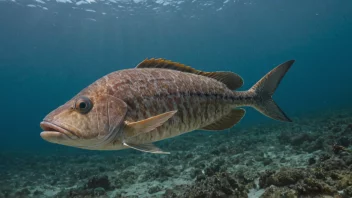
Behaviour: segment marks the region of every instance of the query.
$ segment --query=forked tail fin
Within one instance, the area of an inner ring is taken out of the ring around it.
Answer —
[[[265,115],[273,119],[281,121],[292,122],[292,120],[286,116],[286,115],[274,101],[271,96],[273,95],[280,82],[286,73],[295,61],[291,60],[281,64],[272,70],[268,73],[255,84],[249,91],[254,93],[256,100],[252,106],[260,112]]]

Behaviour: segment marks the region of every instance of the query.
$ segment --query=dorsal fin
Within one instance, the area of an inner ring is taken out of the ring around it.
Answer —
[[[211,124],[201,128],[203,130],[215,131],[219,131],[231,128],[232,127],[236,124],[243,118],[245,114],[245,110],[240,108],[241,109],[232,109],[230,113],[229,114],[224,116],[215,122]]]
[[[240,88],[243,84],[243,79],[238,75],[232,72],[205,72],[198,70],[186,65],[168,60],[162,59],[161,58],[157,59],[151,58],[153,59],[146,59],[137,65],[136,68],[161,68],[174,70],[191,73],[204,76],[215,79],[225,84],[229,89],[234,90]]]

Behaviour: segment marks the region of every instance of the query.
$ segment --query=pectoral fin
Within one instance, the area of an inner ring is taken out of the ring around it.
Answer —
[[[134,122],[125,122],[124,137],[126,139],[127,139],[131,138],[140,134],[147,133],[153,130],[162,125],[176,113],[178,111],[172,111],[168,112],[151,117],[140,121]]]
[[[133,149],[139,150],[139,151],[152,153],[157,154],[169,154],[171,153],[167,152],[162,151],[162,150],[151,143],[141,144],[128,143],[124,142],[123,145]]]

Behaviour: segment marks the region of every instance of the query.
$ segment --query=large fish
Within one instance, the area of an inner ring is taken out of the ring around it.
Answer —
[[[281,80],[285,74],[294,62],[292,59],[278,66],[268,73],[247,91],[233,91],[243,86],[243,79],[238,75],[231,72],[203,72],[181,64],[162,59],[145,59],[136,68],[117,71],[102,77],[80,92],[70,100],[47,115],[40,125],[44,131],[40,134],[42,138],[50,142],[70,146],[93,150],[115,150],[130,148],[153,153],[166,153],[151,143],[198,129],[212,131],[219,131],[231,128],[241,120],[245,114],[245,110],[238,107],[247,106],[253,107],[265,115],[275,120],[292,122],[273,101],[272,96]]]

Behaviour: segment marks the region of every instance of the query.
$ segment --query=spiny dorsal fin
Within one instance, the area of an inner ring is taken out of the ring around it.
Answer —
[[[205,72],[198,70],[186,65],[168,60],[162,59],[161,58],[157,59],[151,58],[153,59],[146,59],[137,65],[136,68],[161,68],[174,70],[191,73],[204,76],[215,79],[225,84],[229,89],[234,90],[240,88],[243,84],[243,79],[238,75],[232,72]]]
[[[203,130],[218,131],[230,128],[234,126],[236,124],[243,118],[245,114],[245,110],[243,109],[233,109],[230,113],[213,123],[209,125],[202,128],[201,129]]]

